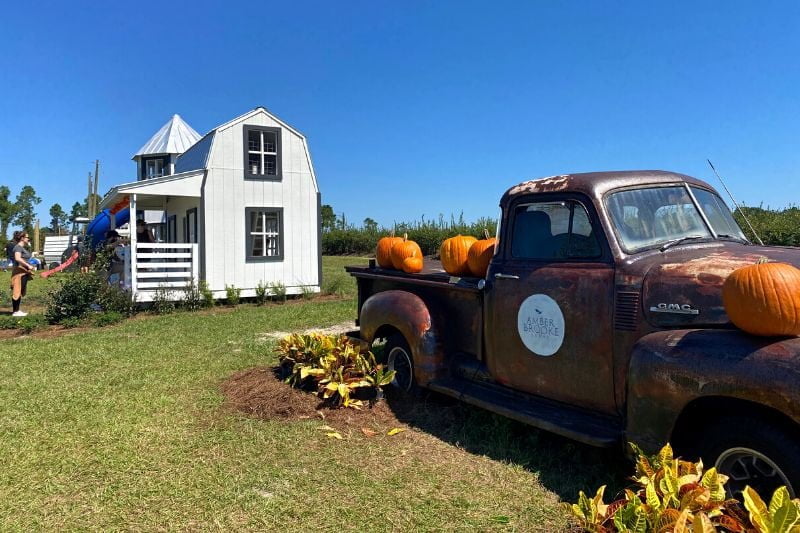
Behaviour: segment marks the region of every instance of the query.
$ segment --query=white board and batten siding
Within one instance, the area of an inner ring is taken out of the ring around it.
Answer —
[[[199,222],[204,249],[205,277],[210,289],[220,296],[224,296],[225,284],[234,285],[242,290],[242,296],[253,296],[258,283],[282,282],[290,294],[300,294],[303,286],[319,291],[320,279],[320,261],[318,189],[306,141],[300,134],[259,108],[216,129],[206,163],[207,173],[203,193],[203,207]],[[281,181],[245,179],[244,142],[244,130],[245,126],[268,126],[282,129],[280,142],[282,175]],[[247,227],[245,209],[251,207],[281,208],[283,219],[283,259],[278,261],[247,261]]]

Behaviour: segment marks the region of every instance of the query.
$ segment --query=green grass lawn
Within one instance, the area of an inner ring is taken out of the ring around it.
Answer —
[[[0,530],[120,529],[133,530],[330,530],[374,531],[405,530],[561,530],[568,524],[558,499],[576,499],[577,489],[593,490],[602,483],[619,484],[615,456],[571,443],[474,408],[427,400],[406,431],[390,438],[382,427],[378,436],[367,438],[355,426],[337,427],[345,439],[327,438],[322,420],[260,421],[224,410],[218,384],[235,371],[274,362],[272,331],[293,331],[339,323],[355,317],[353,282],[345,277],[345,299],[298,301],[291,304],[138,317],[113,327],[68,333],[54,338],[22,337],[3,341],[0,356]],[[358,258],[325,258],[326,278]]]

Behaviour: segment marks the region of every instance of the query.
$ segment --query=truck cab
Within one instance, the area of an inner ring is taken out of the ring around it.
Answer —
[[[347,268],[359,283],[359,323],[364,341],[388,338],[387,354],[402,388],[424,387],[592,445],[613,447],[630,440],[653,452],[669,440],[686,456],[701,456],[733,477],[732,488],[788,486],[793,494],[800,483],[800,341],[795,338],[758,338],[739,331],[730,323],[721,300],[721,286],[729,272],[763,258],[800,265],[800,251],[789,248],[755,246],[747,240],[717,192],[707,183],[688,176],[664,171],[629,171],[564,175],[528,181],[510,188],[502,197],[497,246],[485,279],[449,277],[434,260],[418,275],[375,268]]]

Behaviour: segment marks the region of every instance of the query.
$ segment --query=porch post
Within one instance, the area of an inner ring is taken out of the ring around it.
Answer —
[[[132,193],[129,208],[130,247],[131,265],[131,278],[130,283],[132,296],[136,299],[138,286],[137,279],[137,255],[136,214],[137,195]]]

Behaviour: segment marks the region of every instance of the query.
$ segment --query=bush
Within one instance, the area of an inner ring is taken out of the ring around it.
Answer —
[[[651,457],[644,454],[635,445],[631,445],[637,454],[635,482],[635,490],[626,489],[622,498],[608,504],[603,503],[605,486],[600,487],[591,499],[581,490],[576,504],[565,504],[586,531],[606,532],[623,531],[714,531],[721,527],[728,531],[784,532],[794,531],[793,527],[800,519],[800,500],[791,500],[785,486],[776,490],[768,507],[751,487],[744,489],[744,503],[747,513],[736,500],[727,498],[725,487],[728,478],[713,468],[703,471],[702,462],[694,463],[674,458],[672,449],[668,443],[657,455]],[[794,518],[778,525],[777,517],[784,519],[790,516]]]
[[[259,281],[259,282],[255,289],[256,299],[257,304],[262,305],[266,303],[269,291],[269,287],[262,282],[264,281]]]
[[[34,330],[45,326],[47,322],[44,316],[36,314],[38,315],[30,315],[20,318],[9,316],[0,316],[0,330],[19,330],[24,333],[29,333]]]
[[[67,318],[60,320],[59,324],[66,329],[70,329],[80,327],[84,325],[85,321],[84,319],[76,317]]]
[[[201,280],[198,286],[198,288],[202,298],[202,303],[203,307],[207,308],[211,308],[215,305],[215,301],[213,293],[208,286],[207,282],[205,280]]]
[[[286,382],[295,387],[315,391],[325,404],[332,408],[345,407],[360,408],[364,401],[356,396],[378,399],[382,396],[382,387],[390,384],[394,377],[394,371],[387,371],[383,365],[376,364],[375,356],[369,351],[362,352],[359,346],[344,336],[327,335],[313,333],[308,335],[292,334],[281,340],[276,350],[279,355],[279,364]]]
[[[118,287],[104,284],[98,290],[96,302],[104,312],[109,312],[116,313],[124,317],[132,316],[136,311],[135,299],[131,298],[131,293],[124,290]]]
[[[162,285],[157,288],[158,289],[154,292],[150,307],[150,311],[156,314],[162,315],[171,313],[175,311],[176,307],[173,297],[172,290],[168,287]]]
[[[313,286],[303,285],[301,289],[302,298],[305,300],[309,300],[314,298],[317,294]]]
[[[125,315],[115,311],[107,311],[105,312],[99,313],[92,315],[91,320],[93,325],[97,327],[102,327],[115,324],[125,319]]]
[[[227,303],[232,306],[237,306],[240,301],[241,289],[236,287],[232,285],[228,286],[226,283],[225,287]]]
[[[105,284],[99,276],[91,273],[72,273],[64,276],[60,284],[47,295],[45,317],[49,323],[59,323],[65,319],[75,318],[79,319],[87,315],[91,310],[91,305],[95,303],[101,289]]]
[[[269,284],[270,292],[277,302],[278,301],[282,303],[286,301],[286,288],[283,283],[278,281],[279,282],[272,282]]]
[[[189,311],[196,311],[206,306],[205,305],[204,296],[200,286],[196,285],[193,280],[190,280],[182,290],[183,296],[181,303],[181,307]]]
[[[343,276],[339,275],[337,276],[333,276],[329,278],[323,283],[323,287],[322,289],[325,294],[332,295],[341,296],[345,294],[347,290],[349,280]]]

